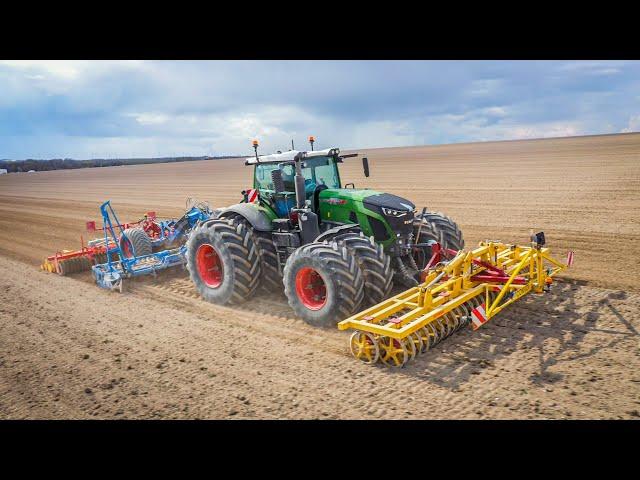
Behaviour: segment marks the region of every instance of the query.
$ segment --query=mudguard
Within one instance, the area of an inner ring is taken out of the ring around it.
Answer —
[[[231,213],[235,213],[244,217],[252,226],[255,230],[262,231],[272,231],[272,221],[264,210],[264,208],[252,203],[240,203],[221,209],[216,218],[223,218]]]
[[[317,237],[314,241],[317,242],[321,242],[327,239],[329,239],[337,235],[351,231],[361,231],[361,227],[357,224],[344,224],[327,230]]]

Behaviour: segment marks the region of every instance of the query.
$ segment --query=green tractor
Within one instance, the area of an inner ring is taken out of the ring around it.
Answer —
[[[243,191],[244,201],[215,211],[213,217],[194,228],[187,242],[187,268],[198,291],[205,300],[218,304],[236,304],[248,300],[259,290],[274,293],[284,291],[290,305],[298,316],[311,324],[329,326],[389,297],[395,283],[408,287],[418,285],[420,271],[430,260],[432,247],[437,241],[442,247],[457,250],[464,248],[463,236],[455,222],[441,214],[424,210],[418,215],[413,203],[401,197],[368,189],[357,189],[353,183],[342,184],[338,164],[359,154],[341,155],[338,147],[315,152],[311,136],[311,151],[290,151],[262,156],[257,153],[258,143],[254,141],[255,156],[246,159],[245,164],[254,166],[253,190]],[[369,176],[368,158],[362,159],[365,177]]]

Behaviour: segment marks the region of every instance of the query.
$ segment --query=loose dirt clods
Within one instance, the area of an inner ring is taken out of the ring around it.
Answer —
[[[483,239],[523,242],[531,229],[544,230],[550,247],[559,257],[570,248],[576,252],[576,264],[548,295],[523,299],[478,331],[463,330],[398,372],[359,364],[347,352],[344,332],[315,329],[294,318],[282,297],[257,297],[249,304],[235,308],[218,307],[196,298],[189,280],[182,272],[134,282],[123,296],[95,288],[88,273],[63,278],[38,271],[41,258],[56,249],[77,246],[86,220],[98,218],[98,203],[110,198],[122,216],[132,218],[151,205],[166,217],[182,213],[186,192],[217,206],[235,203],[252,179],[241,161],[227,160],[45,172],[36,176],[1,176],[0,186],[0,418],[598,418],[638,418],[640,410],[640,319],[640,279],[628,260],[640,257],[640,134],[547,140],[368,150],[372,177],[365,179],[357,162],[343,164],[343,181],[354,181],[358,187],[377,187],[447,213],[459,223],[470,246]]]

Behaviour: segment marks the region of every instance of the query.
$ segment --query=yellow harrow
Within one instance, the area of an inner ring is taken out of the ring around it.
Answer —
[[[573,253],[569,252],[566,265],[551,258],[549,249],[544,247],[544,236],[542,232],[532,236],[531,246],[519,246],[495,242],[480,242],[479,247],[471,251],[456,251],[443,249],[437,244],[432,246],[433,256],[422,273],[422,284],[399,294],[342,321],[337,325],[340,330],[355,329],[350,338],[350,350],[356,358],[366,363],[375,363],[379,360],[387,366],[401,367],[418,354],[425,352],[464,326],[471,324],[474,331],[509,305],[531,292],[540,294],[549,290],[554,275],[573,264]]]

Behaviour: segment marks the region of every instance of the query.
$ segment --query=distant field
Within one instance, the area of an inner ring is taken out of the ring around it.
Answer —
[[[343,182],[355,182],[356,186],[383,190],[409,198],[420,208],[424,206],[450,215],[462,226],[468,246],[487,238],[513,242],[526,242],[530,229],[545,231],[552,250],[565,255],[568,248],[576,251],[576,266],[568,275],[595,285],[639,289],[637,274],[620,274],[628,265],[628,258],[638,257],[640,249],[640,134],[558,139],[361,150],[370,159],[371,177],[364,178],[359,159],[347,159],[342,167]],[[110,198],[118,211],[128,218],[137,218],[150,209],[167,216],[181,214],[186,197],[195,195],[217,207],[240,201],[240,191],[251,185],[251,168],[243,165],[243,159],[234,159],[45,172],[0,177],[0,252],[36,264],[42,256],[55,249],[75,245],[87,219],[98,219],[98,204]]]
[[[120,417],[239,418],[631,418],[638,415],[640,392],[638,338],[640,307],[640,276],[636,267],[640,253],[640,134],[361,150],[370,159],[371,177],[364,178],[359,159],[346,159],[341,180],[407,197],[419,206],[446,213],[461,225],[468,247],[486,238],[525,244],[531,229],[544,231],[553,253],[560,258],[575,250],[575,264],[550,296],[527,298],[478,332],[461,332],[399,373],[363,366],[347,355],[343,333],[315,329],[294,318],[283,299],[258,297],[251,304],[233,309],[207,304],[196,296],[187,277],[180,274],[156,283],[140,282],[122,297],[102,291],[89,284],[89,274],[66,279],[36,271],[43,257],[57,249],[77,247],[86,220],[98,219],[98,205],[109,198],[122,219],[134,220],[150,209],[162,216],[180,215],[187,197],[194,196],[217,207],[240,201],[240,191],[251,185],[251,169],[240,159],[95,168],[0,176],[0,289],[3,305],[0,315],[0,418],[116,418]]]

